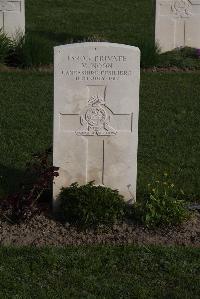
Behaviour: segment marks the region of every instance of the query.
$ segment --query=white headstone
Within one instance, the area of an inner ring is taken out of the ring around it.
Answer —
[[[11,39],[15,36],[17,32],[23,33],[24,35],[25,29],[25,13],[24,0],[0,0],[0,28],[2,28],[4,33],[6,33]]]
[[[136,196],[137,160],[138,128],[139,98],[140,66],[140,52],[138,48],[124,45],[108,43],[82,43],[55,47],[54,58],[54,126],[54,166],[60,167],[59,174],[54,183],[54,200],[62,187],[75,182],[83,184],[94,180],[96,185],[103,185],[119,190],[126,200],[134,201]]]
[[[200,0],[156,0],[156,25],[155,38],[161,49],[161,52],[165,52],[177,48],[186,46],[196,48],[200,48]]]

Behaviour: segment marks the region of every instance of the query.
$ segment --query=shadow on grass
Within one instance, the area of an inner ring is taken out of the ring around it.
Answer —
[[[87,37],[89,36],[77,35],[73,33],[61,32],[52,32],[40,31],[36,31],[32,30],[34,31],[29,31],[30,34],[36,35],[44,38],[56,44],[69,42],[72,43],[83,41],[89,38]]]
[[[25,177],[25,173],[23,171],[16,169],[7,167],[3,165],[0,165],[0,196],[2,197],[14,192],[18,191],[20,188],[20,184]]]
[[[1,165],[0,168],[0,200],[4,200],[5,198],[7,201],[8,196],[10,197],[17,195],[17,193],[24,194],[30,194],[31,191],[33,187],[37,180],[37,177],[30,172],[25,171],[16,169],[14,169]],[[46,216],[47,217],[51,219],[54,217],[51,211],[52,211],[52,205],[53,191],[52,189],[53,185],[52,185],[48,188],[43,190],[42,194],[40,196],[37,201],[39,204],[39,210],[45,212]],[[35,201],[35,197],[30,200]],[[24,193],[25,191],[26,189],[28,193]]]
[[[10,194],[20,191],[23,185],[27,185],[26,186],[35,182],[36,178],[32,173],[25,170],[21,170],[7,167],[3,165],[0,165],[0,197],[4,197]]]

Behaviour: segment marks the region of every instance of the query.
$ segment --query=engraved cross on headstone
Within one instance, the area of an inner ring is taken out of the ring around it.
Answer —
[[[173,48],[183,47],[188,46],[192,47],[196,47],[197,39],[199,39],[195,37],[199,36],[200,16],[200,0],[157,0],[159,3],[157,8],[158,12],[156,17],[159,18],[158,25],[156,26],[160,27],[156,29],[159,31],[161,27],[163,28],[160,32],[158,38],[156,38],[159,44],[159,37],[162,41],[164,38],[165,41],[170,38],[173,42],[174,45],[167,50],[171,50]],[[166,37],[165,34],[169,34],[169,37]],[[162,42],[161,43],[161,51],[162,49]],[[199,41],[200,43],[200,36]]]
[[[64,119],[69,118],[71,121],[74,116],[75,119],[79,118],[79,127],[69,129],[70,133],[73,131],[75,135],[80,138],[87,138],[88,144],[87,164],[87,168],[86,181],[90,181],[95,180],[96,184],[104,184],[104,166],[105,144],[105,139],[115,135],[120,134],[124,132],[132,132],[133,128],[133,113],[125,114],[118,114],[113,112],[110,107],[107,106],[106,99],[106,86],[89,85],[91,86],[87,86],[89,93],[88,102],[86,106],[80,114],[72,114],[60,113],[60,124],[61,130],[68,131],[67,128],[62,128],[62,124]],[[94,176],[90,167],[90,165],[94,165],[95,162],[96,168],[96,173],[99,173],[98,177]],[[67,122],[63,122],[66,124]]]

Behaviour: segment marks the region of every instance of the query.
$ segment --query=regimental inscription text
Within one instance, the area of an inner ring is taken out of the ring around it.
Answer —
[[[70,78],[77,81],[107,81],[123,80],[133,75],[133,70],[127,69],[124,64],[127,63],[127,57],[123,55],[115,56],[97,56],[99,55],[91,56],[77,56],[69,55],[67,59],[68,62],[73,64],[73,69],[69,69],[67,66],[61,70],[61,74]]]

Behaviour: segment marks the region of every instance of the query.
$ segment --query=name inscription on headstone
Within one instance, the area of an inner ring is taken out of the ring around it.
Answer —
[[[94,81],[117,80],[122,80],[127,77],[132,75],[133,71],[129,69],[126,69],[125,64],[127,61],[127,57],[125,56],[74,56],[72,55],[67,57],[68,62],[73,63],[74,69],[65,68],[61,71],[64,76],[72,77],[75,81],[87,81],[91,80]],[[116,69],[115,64],[121,67],[121,69]],[[82,70],[78,69],[82,68]]]

